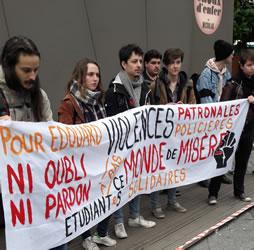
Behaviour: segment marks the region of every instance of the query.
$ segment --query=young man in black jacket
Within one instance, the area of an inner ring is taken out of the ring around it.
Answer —
[[[151,92],[148,86],[144,82],[142,74],[142,60],[143,52],[141,48],[134,44],[129,44],[122,47],[119,52],[120,66],[121,64],[122,69],[117,75],[111,82],[105,96],[105,105],[107,116],[112,116],[133,108],[138,107],[144,105],[151,104]],[[147,228],[155,227],[156,223],[155,222],[146,220],[139,214],[139,201],[140,197],[137,196],[129,202],[129,214],[128,225],[133,227],[140,226]],[[118,209],[114,214],[115,224],[115,233],[118,238],[126,238],[127,234],[125,230],[122,209]]]
[[[254,93],[254,50],[250,49],[245,49],[241,51],[240,58],[240,65],[239,72],[233,77],[231,81],[228,81],[223,90],[221,98],[221,101],[233,100],[243,98],[248,98],[250,105],[246,120],[239,142],[235,155],[234,183],[234,196],[242,201],[247,202],[251,201],[251,198],[245,195],[244,188],[244,179],[246,172],[250,155],[252,150],[252,147],[254,139]],[[213,195],[218,195],[220,187],[220,183],[219,180],[210,192]],[[217,203],[214,202],[209,204],[213,205]],[[212,199],[215,201],[217,199]]]

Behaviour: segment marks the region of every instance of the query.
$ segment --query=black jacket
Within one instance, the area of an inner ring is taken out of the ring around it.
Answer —
[[[108,90],[106,91],[105,98],[105,105],[107,116],[112,116],[130,109],[135,108],[134,102],[133,100],[125,88],[122,83],[118,83],[114,82],[114,78],[110,83]],[[152,99],[151,91],[148,86],[144,83],[142,83],[140,101],[140,106],[149,104],[153,104]]]
[[[146,72],[146,70],[143,71],[144,84],[145,82],[148,86],[148,87],[155,81],[149,77]]]
[[[253,75],[251,79],[246,77],[242,70],[239,70],[239,73],[230,80],[227,83],[224,87],[220,101],[224,101],[231,100],[246,98],[251,95],[253,95],[254,97],[254,79]],[[247,116],[245,125],[244,130],[247,130],[254,129],[254,105],[250,104],[249,110]]]

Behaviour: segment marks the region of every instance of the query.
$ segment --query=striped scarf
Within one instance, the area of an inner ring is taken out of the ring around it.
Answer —
[[[106,112],[104,106],[99,100],[99,99],[101,92],[99,91],[93,91],[87,90],[87,93],[85,97],[81,95],[80,91],[78,89],[78,85],[76,81],[73,81],[73,83],[70,89],[70,92],[76,101],[80,108],[83,114],[86,121],[86,122],[90,122],[98,120],[106,117]]]

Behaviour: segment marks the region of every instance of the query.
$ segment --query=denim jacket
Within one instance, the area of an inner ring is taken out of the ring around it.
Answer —
[[[211,103],[219,101],[219,78],[218,73],[214,71],[208,67],[205,67],[205,68],[202,72],[197,82],[197,89],[199,93],[201,99],[201,103]],[[226,83],[231,77],[231,73],[227,70],[223,75],[222,89],[224,87]]]

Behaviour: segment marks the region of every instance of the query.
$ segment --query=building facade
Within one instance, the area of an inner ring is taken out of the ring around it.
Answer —
[[[127,0],[77,0],[73,1],[65,0],[41,0],[37,1],[31,0],[1,0],[0,5],[0,49],[8,38],[14,35],[24,35],[34,40],[41,54],[40,76],[43,88],[48,92],[55,118],[57,120],[57,109],[64,95],[66,82],[68,81],[75,64],[80,58],[85,57],[97,60],[102,69],[102,80],[105,88],[120,69],[118,54],[120,47],[129,43],[136,43],[145,51],[153,48],[159,50],[162,54],[167,48],[174,47],[181,48],[185,53],[183,69],[190,75],[194,72],[198,73],[202,70],[207,59],[213,56],[213,44],[216,39],[223,39],[231,42],[233,35],[233,1],[213,0]],[[197,20],[196,15],[202,12],[207,21]],[[221,14],[218,27],[211,20]],[[215,29],[209,35],[200,29]]]

